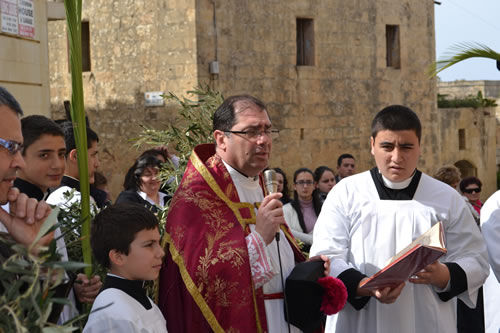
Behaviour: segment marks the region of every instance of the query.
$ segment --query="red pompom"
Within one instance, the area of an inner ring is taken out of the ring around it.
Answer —
[[[320,310],[327,315],[335,314],[342,310],[347,300],[347,291],[345,286],[342,281],[337,278],[326,276],[328,277],[319,278],[318,282],[325,290]]]

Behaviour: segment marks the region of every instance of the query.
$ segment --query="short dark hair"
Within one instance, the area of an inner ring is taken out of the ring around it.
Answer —
[[[459,187],[462,193],[466,188],[466,187],[472,184],[476,184],[477,186],[481,188],[482,187],[482,183],[478,178],[474,176],[469,176],[471,177],[466,177],[462,179],[459,185]]]
[[[262,110],[267,112],[267,108],[265,104],[257,98],[247,95],[235,95],[227,98],[217,109],[214,114],[213,123],[213,131],[217,130],[224,131],[229,131],[235,125],[236,121],[236,117],[234,105],[238,102],[244,102],[254,104]]]
[[[66,152],[66,156],[74,149],[76,149],[76,143],[73,128],[72,122],[67,122],[63,124],[63,129],[66,146],[67,151]],[[93,142],[99,142],[99,138],[96,132],[93,131],[90,127],[86,127],[87,131],[86,130],[87,138],[87,148],[91,148]]]
[[[354,159],[353,155],[347,153],[343,153],[345,154],[342,154],[338,157],[337,162],[337,166],[340,167],[342,163],[343,159],[348,158],[350,158],[355,160],[355,157]]]
[[[0,106],[4,105],[11,109],[14,112],[20,116],[22,116],[23,112],[20,106],[20,105],[13,95],[6,89],[4,87],[0,86]]]
[[[99,212],[94,219],[91,226],[90,243],[96,261],[103,266],[109,269],[111,265],[109,258],[109,252],[112,250],[128,255],[130,249],[130,245],[135,238],[137,233],[143,230],[150,230],[158,228],[158,219],[151,211],[139,203],[126,202],[111,205]]]
[[[64,134],[62,129],[57,123],[50,119],[44,116],[40,115],[31,115],[21,119],[22,134],[24,139],[23,150],[23,156],[27,148],[41,137],[41,136],[46,134],[54,136],[61,136],[64,140]]]
[[[414,130],[419,142],[420,142],[422,129],[420,121],[416,113],[409,108],[401,105],[393,105],[380,110],[372,121],[371,130],[371,135],[374,139],[379,131],[388,130],[393,131]]]
[[[324,172],[329,171],[335,176],[335,172],[330,168],[326,166],[318,166],[314,171],[314,180],[317,182],[319,182]],[[345,153],[344,155],[346,155]]]

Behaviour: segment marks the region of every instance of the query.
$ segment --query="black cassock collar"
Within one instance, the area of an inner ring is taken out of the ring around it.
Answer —
[[[383,181],[382,176],[377,167],[375,167],[369,170],[377,190],[380,200],[412,200],[414,196],[418,186],[422,173],[420,170],[416,170],[414,175],[410,183],[406,188],[402,189],[392,189],[385,186]]]
[[[107,289],[112,288],[118,289],[124,292],[137,301],[147,310],[151,309],[152,305],[149,299],[146,294],[146,292],[143,287],[144,281],[140,280],[130,280],[114,276],[108,274],[104,283],[100,291],[101,292]]]

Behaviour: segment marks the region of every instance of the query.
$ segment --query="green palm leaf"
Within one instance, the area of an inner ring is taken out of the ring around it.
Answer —
[[[487,58],[492,59],[497,61],[497,64],[500,63],[500,53],[496,52],[484,44],[478,43],[468,42],[470,43],[465,42],[452,46],[446,54],[447,58],[441,59],[439,60],[431,66],[429,75],[434,76],[445,69],[455,64],[468,59],[473,58]]]
[[[87,140],[86,131],[86,122],[85,118],[82,73],[81,30],[81,22],[82,0],[65,0],[66,18],[68,30],[68,37],[70,48],[70,61],[72,88],[71,109],[71,115],[75,139],[80,182],[81,202],[81,217],[82,223],[81,227],[82,243],[82,249],[84,262],[90,266],[84,268],[86,275],[90,277],[92,270],[91,263],[92,265],[90,242],[90,203],[90,195],[88,169]]]

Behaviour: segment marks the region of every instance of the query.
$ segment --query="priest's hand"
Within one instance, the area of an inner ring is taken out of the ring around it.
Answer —
[[[92,303],[95,299],[99,291],[102,286],[102,282],[101,281],[100,276],[96,275],[89,280],[85,274],[80,273],[77,275],[76,282],[74,285],[74,290],[76,295],[78,299],[81,303]]]
[[[324,271],[324,275],[325,277],[329,276],[330,272],[330,259],[328,256],[324,255],[320,255],[312,257],[311,257],[306,261],[324,261],[324,266],[325,270]]]
[[[16,188],[11,188],[8,193],[9,209],[9,213],[0,208],[0,219],[8,231],[15,241],[26,246],[30,246],[36,237],[42,225],[51,212],[50,206],[43,201],[38,202],[35,198],[30,198]],[[37,245],[45,246],[50,243],[53,237],[53,232],[46,235],[40,239]],[[36,252],[36,247],[33,248]]]
[[[427,266],[408,280],[412,283],[419,284],[430,284],[440,289],[446,288],[450,279],[450,273],[448,267],[444,264],[440,263],[439,261],[435,261],[435,262]]]
[[[266,196],[263,200],[257,212],[256,223],[256,230],[261,236],[264,240],[267,245],[271,243],[279,229],[281,224],[285,224],[285,220],[283,215],[283,211],[282,207],[283,205],[279,199],[283,195],[280,193],[273,193]]]
[[[357,296],[372,296],[376,298],[380,302],[386,304],[391,304],[395,302],[400,295],[405,285],[404,281],[403,283],[393,287],[388,287],[381,289],[376,290],[366,289],[358,287]],[[369,278],[364,278],[360,283],[367,279]]]

